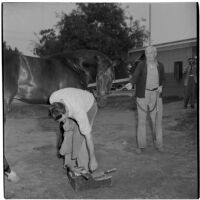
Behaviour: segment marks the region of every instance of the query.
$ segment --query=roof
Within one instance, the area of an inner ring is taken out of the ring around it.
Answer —
[[[158,44],[152,45],[154,46],[160,51],[172,50],[173,49],[182,48],[194,46],[197,46],[197,38],[192,38],[188,39],[182,40],[170,42]],[[128,53],[131,53],[145,50],[146,47],[139,47],[141,48],[137,48],[129,50]]]

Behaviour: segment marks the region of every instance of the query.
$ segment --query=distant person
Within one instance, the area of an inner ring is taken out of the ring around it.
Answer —
[[[65,88],[54,92],[50,97],[49,101],[51,105],[49,109],[51,115],[56,121],[60,122],[63,127],[64,131],[64,142],[61,147],[60,152],[64,155],[68,154],[67,157],[65,155],[65,164],[73,168],[72,164],[75,159],[78,165],[73,167],[83,167],[87,170],[94,171],[97,169],[98,165],[96,158],[95,153],[92,135],[92,130],[93,122],[95,118],[97,111],[97,104],[95,99],[93,95],[89,92],[85,90],[74,88]],[[66,145],[70,143],[71,140],[71,148]]]
[[[196,91],[197,75],[197,69],[196,65],[195,58],[189,58],[188,61],[188,65],[184,71],[183,76],[184,74],[184,108],[186,109],[188,105],[190,99],[191,108],[194,108],[195,96]]]
[[[163,144],[162,121],[162,115],[163,111],[162,98],[162,91],[164,76],[164,67],[162,63],[158,62],[156,58],[157,54],[157,49],[153,46],[149,46],[145,49],[145,53],[146,59],[140,62],[134,72],[130,81],[126,86],[128,90],[132,89],[133,85],[136,84],[136,98],[138,118],[137,133],[137,139],[138,147],[136,151],[138,153],[142,153],[146,147],[146,122],[147,112],[150,112],[150,115],[153,126],[153,130],[155,146],[159,152],[163,152]]]

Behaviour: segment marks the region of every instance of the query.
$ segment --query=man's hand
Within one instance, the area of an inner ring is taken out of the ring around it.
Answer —
[[[159,86],[157,90],[158,93],[162,93],[162,86]]]
[[[70,119],[66,119],[65,123],[63,125],[63,129],[66,131],[73,130],[75,125],[75,122],[74,121]]]
[[[96,160],[96,158],[92,158],[94,159],[91,159],[89,163],[89,168],[91,172],[92,170],[92,172],[96,170],[98,168],[98,164]]]
[[[131,90],[132,88],[132,83],[127,83],[125,86],[127,90]]]

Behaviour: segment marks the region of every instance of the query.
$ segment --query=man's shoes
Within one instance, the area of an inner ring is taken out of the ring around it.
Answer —
[[[139,154],[143,153],[144,152],[144,148],[136,148],[136,153]]]

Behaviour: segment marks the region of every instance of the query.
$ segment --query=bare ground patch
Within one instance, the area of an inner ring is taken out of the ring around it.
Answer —
[[[99,164],[99,168],[104,170],[116,167],[118,171],[113,176],[113,185],[109,188],[104,188],[80,192],[74,192],[69,183],[65,171],[62,167],[63,161],[56,157],[56,133],[58,124],[48,118],[47,106],[40,105],[20,104],[14,104],[12,112],[8,115],[5,131],[5,147],[7,157],[13,169],[17,172],[21,179],[16,185],[5,180],[5,198],[12,198],[23,199],[38,198],[43,199],[48,198],[55,199],[100,198],[98,199],[143,198],[197,198],[197,123],[196,119],[197,111],[188,109],[186,110],[182,109],[183,102],[179,100],[175,101],[169,100],[164,104],[163,129],[164,135],[164,146],[165,150],[162,154],[156,151],[153,144],[149,124],[147,131],[148,146],[145,153],[141,155],[135,154],[136,142],[136,123],[137,115],[130,97],[110,99],[106,107],[99,110],[97,118],[94,124],[94,136],[96,153]]]

